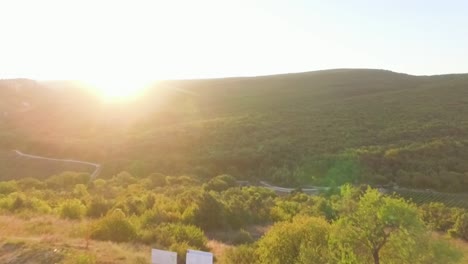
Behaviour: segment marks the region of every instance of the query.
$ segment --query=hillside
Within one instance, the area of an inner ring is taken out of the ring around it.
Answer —
[[[3,150],[14,148],[50,156],[81,158],[103,164],[103,177],[108,177],[125,169],[135,176],[144,176],[155,171],[170,174],[194,174],[204,177],[227,173],[241,179],[264,179],[291,186],[299,184],[340,184],[344,182],[362,182],[376,184],[396,183],[401,186],[433,189],[447,191],[464,191],[468,186],[468,81],[468,75],[414,76],[379,70],[364,70],[343,69],[260,77],[172,81],[158,82],[135,101],[117,105],[104,105],[92,95],[75,87],[73,94],[64,88],[70,83],[44,83],[29,81],[24,85],[35,92],[28,93],[28,105],[35,106],[24,110],[23,98],[5,88],[5,83],[26,82],[22,80],[0,81],[1,107],[7,114],[0,118],[2,129],[0,144]]]

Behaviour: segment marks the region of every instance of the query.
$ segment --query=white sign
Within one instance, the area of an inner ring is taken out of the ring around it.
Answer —
[[[186,264],[213,264],[213,254],[209,252],[200,251],[194,250],[188,250],[186,257]]]
[[[175,252],[160,250],[156,249],[152,249],[151,264],[177,264],[177,253]]]

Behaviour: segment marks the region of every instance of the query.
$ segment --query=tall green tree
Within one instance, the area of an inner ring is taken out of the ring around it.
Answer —
[[[354,211],[344,215],[334,224],[330,240],[330,250],[336,263],[376,263],[456,263],[459,258],[455,252],[448,250],[444,252],[434,252],[435,248],[432,243],[426,228],[418,213],[417,208],[401,199],[385,196],[377,190],[368,188],[366,192],[361,196]]]

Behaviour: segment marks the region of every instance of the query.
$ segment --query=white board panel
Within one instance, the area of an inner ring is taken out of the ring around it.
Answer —
[[[152,249],[151,260],[151,264],[177,264],[177,253],[175,252],[160,250],[156,249]]]
[[[209,252],[200,251],[194,250],[188,250],[186,257],[186,264],[213,264],[213,254]]]

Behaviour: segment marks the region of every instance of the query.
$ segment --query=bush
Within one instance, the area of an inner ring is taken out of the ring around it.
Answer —
[[[136,238],[137,234],[135,226],[126,218],[124,213],[120,210],[115,210],[107,215],[95,224],[91,232],[91,238],[105,241],[124,242],[132,241]]]
[[[226,215],[225,208],[222,202],[217,197],[216,193],[208,192],[204,191],[204,192],[199,193],[195,200],[195,206],[190,208],[191,212],[190,213],[191,217],[184,218],[185,221],[189,219],[189,223],[193,223],[198,226],[206,230],[211,230],[225,227],[226,223]]]
[[[141,223],[143,227],[153,227],[163,223],[169,223],[180,222],[182,217],[180,213],[168,211],[156,208],[152,208],[154,209],[146,210],[141,216]]]
[[[23,179],[18,180],[18,184],[22,190],[26,190],[31,189],[41,190],[46,188],[46,184],[42,181],[39,180],[35,178],[28,177]]]
[[[26,211],[44,213],[49,213],[51,210],[50,206],[44,201],[34,197],[29,197],[22,193],[18,193],[14,192],[16,193],[12,193],[5,197],[0,199],[0,209],[7,210],[7,211],[17,213],[17,212]]]
[[[86,213],[87,217],[97,218],[101,217],[107,214],[107,213],[110,209],[112,206],[109,202],[102,198],[93,198],[87,206]]]
[[[73,187],[77,184],[88,184],[90,179],[90,175],[88,173],[68,172],[63,172],[63,173],[49,177],[46,181],[47,186],[51,189],[69,189]]]
[[[206,249],[207,238],[204,233],[201,229],[197,227],[192,225],[176,224],[162,224],[152,229],[148,230],[143,233],[142,238],[143,242],[148,244],[155,243],[163,247],[169,247],[173,244],[178,243],[186,243],[195,249]]]
[[[178,177],[172,176],[166,176],[165,181],[166,185],[175,186],[175,185],[182,186],[192,186],[196,184],[197,182],[193,177],[185,176],[176,176]]]
[[[67,200],[60,205],[59,209],[59,213],[62,218],[75,219],[81,219],[85,213],[86,207],[82,204],[80,200],[74,199],[70,199],[72,200]]]
[[[153,173],[149,175],[148,178],[150,181],[151,188],[160,187],[165,186],[166,184],[166,176],[160,173]]]
[[[314,263],[329,263],[328,254],[328,238],[330,226],[324,219],[320,218],[302,216],[294,218],[291,222],[280,222],[275,224],[262,238],[258,243],[258,251],[260,263],[279,264]]]
[[[220,192],[229,189],[229,188],[238,186],[238,185],[235,178],[229,175],[219,175],[210,180],[209,182],[204,185],[204,189],[208,191],[212,190],[213,191]]]
[[[221,264],[234,264],[251,263],[255,263],[255,262],[258,258],[255,247],[252,245],[243,245],[236,247],[232,248],[228,248],[224,253],[221,258],[220,261]]]
[[[96,258],[94,255],[84,254],[80,254],[78,255],[73,257],[73,262],[71,263],[78,264],[95,264],[96,262]]]
[[[237,232],[236,232],[232,238],[232,243],[237,244],[243,244],[252,243],[254,240],[251,235],[250,233],[243,229],[242,229]]]
[[[187,253],[188,249],[191,249],[190,245],[187,244],[189,243],[183,242],[179,243],[176,243],[172,244],[169,248],[169,250],[177,253],[177,264],[185,264],[186,262],[186,251]]]
[[[18,187],[16,182],[14,181],[6,181],[4,182],[0,182],[0,195],[3,194],[5,195],[18,191]]]

